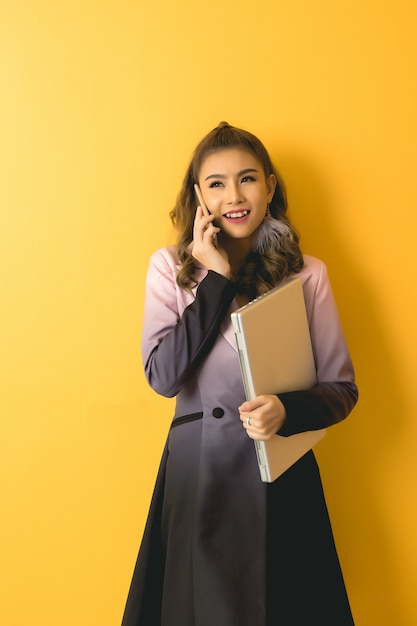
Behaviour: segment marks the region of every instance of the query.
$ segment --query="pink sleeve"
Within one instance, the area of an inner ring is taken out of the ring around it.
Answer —
[[[317,371],[318,382],[353,382],[355,378],[353,366],[341,325],[340,319],[334,299],[325,264],[321,261],[307,257],[307,264],[300,277],[305,278],[303,282],[304,292]]]

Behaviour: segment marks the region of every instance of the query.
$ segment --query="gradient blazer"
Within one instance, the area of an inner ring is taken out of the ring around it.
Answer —
[[[217,273],[198,267],[195,276],[198,286],[190,293],[178,287],[176,280],[179,264],[176,249],[168,246],[152,255],[147,277],[142,349],[145,372],[148,382],[157,393],[176,398],[175,412],[162,459],[146,527],[132,581],[123,619],[123,626],[302,626],[309,624],[348,626],[353,623],[324,498],[319,473],[313,452],[308,453],[271,485],[261,482],[253,442],[242,427],[237,408],[245,399],[230,313],[238,307],[233,283]],[[280,394],[288,418],[279,433],[284,435],[331,426],[348,415],[357,401],[354,373],[324,264],[313,257],[304,256],[305,265],[299,275],[302,280],[319,384],[311,390]]]

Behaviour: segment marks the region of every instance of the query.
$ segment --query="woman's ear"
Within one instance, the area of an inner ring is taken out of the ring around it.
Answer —
[[[270,203],[273,197],[276,187],[277,182],[274,174],[270,174],[266,179],[268,194],[268,203]]]

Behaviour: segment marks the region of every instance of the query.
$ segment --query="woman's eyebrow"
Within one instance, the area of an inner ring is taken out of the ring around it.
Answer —
[[[246,169],[239,171],[237,174],[239,177],[246,174],[253,172],[257,173],[259,171],[255,168],[246,168]],[[226,177],[225,175],[221,174],[211,174],[205,178],[206,181],[212,178],[216,178],[225,179]]]

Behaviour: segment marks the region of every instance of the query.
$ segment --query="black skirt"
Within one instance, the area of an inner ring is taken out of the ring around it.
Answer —
[[[266,490],[267,513],[266,544],[266,610],[260,610],[258,618],[247,621],[240,615],[237,619],[232,607],[229,618],[225,613],[216,617],[216,626],[229,626],[240,623],[246,626],[350,626],[354,624],[333,537],[317,464],[313,453],[309,452],[271,485],[262,485]],[[192,588],[187,591],[188,601],[176,602],[173,596],[167,609],[163,585],[177,577],[187,579],[188,559],[166,565],[166,542],[162,523],[163,515],[167,450],[164,451],[148,519],[125,610],[122,626],[207,626],[216,614],[216,597],[203,598],[204,608],[200,599],[194,598]],[[238,584],[245,585],[245,571],[241,571]],[[164,603],[164,617],[161,616],[161,608]],[[187,528],[187,515],[183,524]]]

